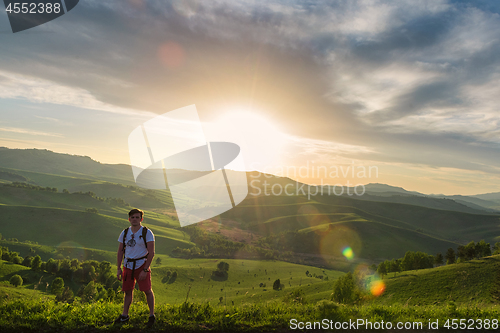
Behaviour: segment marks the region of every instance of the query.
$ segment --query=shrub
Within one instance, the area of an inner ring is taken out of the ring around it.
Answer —
[[[304,304],[306,304],[305,294],[303,290],[301,289],[297,289],[287,294],[283,299],[283,301],[288,303],[289,302]]]
[[[33,259],[31,256],[26,256],[23,261],[22,264],[23,266],[27,267],[31,267],[31,266]]]
[[[281,290],[283,285],[281,284],[280,279],[278,279],[274,281],[273,285],[273,289],[276,290]]]
[[[72,290],[68,287],[66,287],[62,293],[57,294],[56,297],[56,301],[62,302],[71,303],[74,301],[74,295]]]
[[[229,270],[229,264],[223,261],[221,261],[217,266],[217,270],[219,271],[226,272]]]
[[[41,262],[42,264],[41,257],[38,255],[33,258],[31,265],[32,270],[36,271],[40,271],[41,269]]]
[[[353,275],[350,271],[347,274],[341,277],[335,282],[333,290],[332,299],[340,303],[349,304],[355,303],[357,301],[361,299],[361,294],[354,279]]]
[[[9,282],[16,287],[21,286],[23,284],[23,280],[21,276],[16,274],[17,275],[13,275],[10,279]]]
[[[61,277],[57,277],[52,283],[51,285],[51,289],[50,290],[52,294],[59,294],[63,292],[64,285],[64,281]]]

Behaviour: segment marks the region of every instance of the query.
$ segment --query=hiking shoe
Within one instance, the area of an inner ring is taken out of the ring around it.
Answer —
[[[150,328],[155,324],[156,317],[154,316],[156,315],[151,315],[153,316],[150,316],[148,321],[147,323],[147,327]]]
[[[129,316],[128,315],[126,316],[120,315],[114,322],[114,324],[119,324],[127,322],[129,320]]]

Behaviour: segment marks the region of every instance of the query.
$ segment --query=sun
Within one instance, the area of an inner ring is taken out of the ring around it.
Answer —
[[[208,141],[224,141],[236,143],[240,146],[245,163],[245,170],[239,171],[247,171],[269,169],[278,164],[282,153],[287,141],[287,135],[281,131],[277,122],[272,120],[263,113],[249,111],[241,108],[235,108],[225,113],[215,121],[210,123],[204,124],[204,130]]]

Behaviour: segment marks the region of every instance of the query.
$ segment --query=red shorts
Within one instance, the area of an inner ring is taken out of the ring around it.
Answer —
[[[134,276],[132,276],[132,270],[125,267],[123,268],[122,279],[122,291],[129,291],[133,290],[135,286],[136,280],[139,286],[139,291],[147,291],[151,289],[151,269],[147,274],[146,278],[142,281],[138,280],[139,273],[143,271],[145,263],[142,266],[135,269]]]

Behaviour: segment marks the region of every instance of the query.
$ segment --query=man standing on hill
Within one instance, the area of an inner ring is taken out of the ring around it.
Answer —
[[[137,279],[139,286],[139,290],[145,293],[150,313],[149,320],[146,326],[151,327],[155,322],[154,308],[155,304],[154,294],[151,288],[151,271],[150,267],[155,253],[154,236],[151,230],[142,225],[144,212],[138,209],[134,209],[129,212],[129,221],[131,226],[122,231],[118,239],[120,243],[117,255],[117,276],[118,280],[122,281],[122,290],[125,294],[123,312],[115,321],[115,323],[123,323],[129,320],[128,312],[133,299],[133,291]],[[122,272],[121,264],[125,257],[124,267]]]

